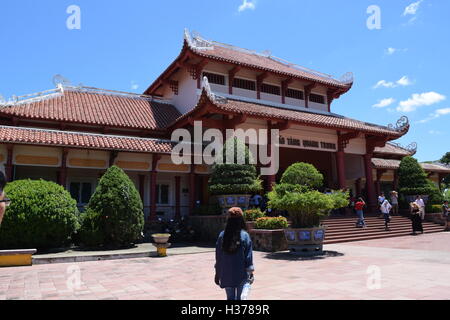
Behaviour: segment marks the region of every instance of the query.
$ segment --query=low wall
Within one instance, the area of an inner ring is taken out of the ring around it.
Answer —
[[[253,245],[253,249],[258,251],[269,252],[285,251],[289,249],[288,248],[287,242],[285,237],[283,229],[277,230],[268,230],[254,229],[250,231],[250,235],[252,239]]]
[[[195,232],[195,239],[198,241],[202,241],[214,243],[216,242],[220,232],[224,230],[227,218],[227,216],[221,216],[190,216],[189,221],[191,226]]]

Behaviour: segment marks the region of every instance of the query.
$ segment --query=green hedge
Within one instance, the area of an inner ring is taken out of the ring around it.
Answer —
[[[244,219],[249,222],[251,221],[255,221],[259,218],[261,218],[265,216],[265,214],[258,208],[256,209],[249,209],[244,211]]]
[[[94,246],[104,246],[113,247],[128,246],[141,240],[144,224],[143,205],[139,194],[135,186],[124,171],[116,166],[112,166],[101,178],[97,187],[88,204],[87,209],[82,216],[82,226],[80,232],[80,239],[82,244],[89,247]]]
[[[288,228],[288,222],[286,218],[281,216],[279,217],[266,217],[258,218],[256,221],[255,225],[255,229],[259,229],[272,230]]]
[[[79,214],[76,201],[72,199],[70,193],[61,186],[53,182],[42,180],[28,180],[15,181],[7,184],[4,191],[11,200],[11,204],[6,210],[4,219],[0,229],[0,247],[3,249],[23,249],[34,248],[41,249],[62,247],[70,244],[72,236],[79,227]]]

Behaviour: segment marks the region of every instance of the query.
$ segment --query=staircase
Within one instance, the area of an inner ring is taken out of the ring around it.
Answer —
[[[389,224],[390,231],[385,231],[384,226],[384,219],[378,216],[365,216],[366,228],[356,228],[357,216],[352,217],[335,217],[329,218],[323,221],[323,225],[327,226],[324,244],[328,244],[367,240],[411,235],[412,232],[411,219],[401,216],[391,216],[391,221]],[[444,231],[445,227],[431,222],[423,222],[424,233],[434,233]]]

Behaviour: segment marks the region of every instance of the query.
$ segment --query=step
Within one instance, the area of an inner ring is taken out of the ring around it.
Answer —
[[[357,229],[345,231],[333,232],[326,232],[326,238],[336,237],[346,235],[364,235],[375,234],[381,232],[385,232],[384,227],[381,228],[369,230],[365,229]],[[412,232],[412,228],[390,228],[391,232]],[[438,227],[424,227],[424,231],[442,231],[445,229],[442,227],[436,226]]]
[[[325,235],[325,240],[340,239],[344,238],[363,237],[368,237],[378,235],[383,235],[387,237],[391,235],[400,233],[405,234],[412,234],[412,228],[406,229],[392,229],[391,227],[390,231],[386,231],[383,229],[377,230],[379,231],[365,232],[364,230],[355,232],[351,232],[337,233],[333,234],[327,233]],[[427,228],[429,229],[424,228],[424,233],[437,232],[441,232],[445,230],[442,228]]]
[[[324,244],[331,244],[349,242],[363,241],[387,238],[391,238],[405,236],[411,235],[411,232],[407,233],[392,233],[389,235],[369,235],[357,237],[351,237],[334,239],[324,240]],[[439,230],[441,231],[435,231],[423,232],[427,234],[441,232],[444,230]]]
[[[356,221],[353,223],[348,225],[342,226],[327,227],[327,232],[334,233],[332,232],[346,231],[350,231],[358,229],[357,227],[356,229]],[[384,223],[377,224],[371,223],[367,223],[366,221],[366,230],[369,231],[375,229],[384,228]],[[396,228],[411,228],[411,223],[407,223],[407,224],[403,223],[399,224],[391,223],[390,222],[389,227],[393,229]],[[424,228],[429,227],[434,227],[438,226],[441,227],[440,225],[434,224],[422,224]]]

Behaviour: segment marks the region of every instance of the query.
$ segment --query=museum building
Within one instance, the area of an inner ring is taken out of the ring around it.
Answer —
[[[280,130],[279,145],[279,171],[277,175],[262,176],[267,191],[289,165],[296,162],[312,163],[324,175],[326,187],[336,189],[347,188],[366,196],[370,205],[375,206],[377,193],[398,188],[397,170],[401,159],[416,152],[416,144],[404,148],[393,142],[406,134],[410,127],[407,117],[403,117],[394,125],[384,126],[351,119],[332,112],[332,102],[351,89],[353,82],[352,74],[346,74],[340,79],[290,63],[266,53],[260,53],[208,40],[185,31],[183,47],[179,55],[148,88],[143,95],[81,86],[73,86],[60,80],[55,89],[19,97],[0,102],[0,167],[10,181],[27,178],[55,181],[69,190],[81,209],[87,204],[101,176],[109,166],[116,165],[124,169],[135,184],[143,200],[146,218],[153,219],[159,216],[174,217],[191,214],[196,204],[209,203],[208,182],[211,166],[204,164],[173,164],[170,154],[177,141],[171,141],[172,132],[180,127],[192,130],[195,121],[201,121],[203,128],[228,129],[276,129]],[[450,173],[449,168],[439,164],[422,164],[429,177],[437,183]]]

